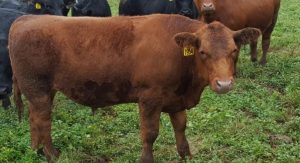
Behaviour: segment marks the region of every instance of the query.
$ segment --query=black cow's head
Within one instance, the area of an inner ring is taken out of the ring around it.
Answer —
[[[193,0],[175,0],[176,8],[178,14],[192,18],[193,16]]]
[[[0,100],[7,100],[12,91],[12,72],[9,59],[7,45],[7,39],[5,38],[1,39],[0,37]]]
[[[58,15],[62,15],[62,9],[64,6],[63,0],[29,0],[28,3],[28,8],[26,12],[32,14],[43,14]]]
[[[108,0],[76,0],[76,2],[72,9],[72,15],[75,16],[97,16],[102,17],[111,16],[111,13],[109,5],[107,1]]]

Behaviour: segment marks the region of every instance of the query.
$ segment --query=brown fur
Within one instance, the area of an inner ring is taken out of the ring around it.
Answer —
[[[261,65],[266,63],[266,57],[268,49],[269,49],[271,34],[275,26],[277,19],[278,13],[280,6],[280,0],[251,0],[247,1],[243,0],[235,0],[234,2],[231,0],[195,0],[196,5],[198,9],[201,13],[201,17],[199,19],[209,23],[215,20],[217,20],[221,22],[233,30],[238,30],[246,27],[250,27],[259,28],[262,33],[262,43],[263,55],[260,61]],[[251,60],[256,62],[257,58],[257,41],[251,42]],[[209,11],[205,11],[203,7],[203,3],[212,3],[214,7],[214,12]]]
[[[41,144],[49,161],[58,156],[59,152],[52,146],[51,131],[51,110],[56,90],[60,91],[76,102],[95,108],[122,103],[134,102],[139,104],[141,121],[141,136],[143,144],[142,162],[153,162],[152,146],[158,134],[159,128],[159,119],[161,112],[169,113],[171,118],[175,133],[178,151],[181,157],[191,156],[185,134],[186,117],[185,110],[193,107],[198,104],[201,93],[206,86],[210,85],[213,90],[220,93],[224,93],[230,90],[233,81],[234,63],[238,50],[239,44],[243,44],[250,40],[256,40],[260,32],[256,29],[246,29],[241,32],[234,32],[217,22],[207,25],[200,22],[176,15],[154,15],[139,17],[87,18],[69,18],[50,16],[25,16],[17,19],[11,27],[9,39],[10,55],[15,82],[30,103],[30,117],[32,146],[34,150]],[[186,46],[195,48],[195,55],[183,57],[183,50]],[[230,85],[218,86],[217,81],[230,81]],[[248,35],[250,31],[255,34]]]

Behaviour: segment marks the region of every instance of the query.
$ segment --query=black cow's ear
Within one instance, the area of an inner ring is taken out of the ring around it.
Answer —
[[[196,47],[197,47],[198,41],[198,40],[195,34],[186,32],[181,32],[183,33],[179,33],[174,36],[174,39],[177,45],[181,47],[191,46]]]
[[[244,28],[244,29],[237,31],[234,32],[234,39],[237,45],[243,45],[248,44],[254,41],[257,41],[258,37],[261,35],[261,31],[259,29],[255,28]]]

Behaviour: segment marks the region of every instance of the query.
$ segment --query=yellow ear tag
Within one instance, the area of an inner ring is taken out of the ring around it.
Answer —
[[[39,3],[35,3],[35,8],[39,10],[42,8],[41,4]]]
[[[190,46],[192,47],[184,47],[183,52],[184,50],[184,55],[185,57],[194,55],[194,47]]]

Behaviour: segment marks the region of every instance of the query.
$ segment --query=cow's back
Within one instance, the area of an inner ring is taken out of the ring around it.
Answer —
[[[19,10],[24,9],[21,7],[23,7],[19,1],[13,0],[3,0],[5,1],[0,1],[0,7],[2,8],[6,8]]]
[[[80,103],[91,106],[103,106],[109,104],[124,102],[135,102],[138,90],[142,87],[150,87],[154,85],[167,85],[172,86],[181,75],[175,76],[173,72],[180,72],[182,67],[180,60],[182,58],[180,55],[181,50],[177,47],[173,38],[173,34],[190,29],[191,24],[199,24],[198,21],[193,21],[181,16],[167,16],[155,15],[146,17],[135,17],[131,18],[127,17],[103,18],[69,18],[46,16],[28,16],[20,18],[16,21],[11,29],[10,39],[11,53],[11,58],[14,72],[21,82],[18,83],[24,83],[37,75],[45,79],[44,85],[52,86],[53,89],[61,91],[74,100]],[[31,46],[21,46],[25,42]],[[23,74],[32,74],[36,75],[32,77]],[[107,99],[100,102],[99,99]]]
[[[272,23],[274,15],[276,14],[276,8],[278,12],[278,9],[280,4],[280,0],[259,0],[245,1],[241,0],[235,1],[233,5],[231,0],[223,0],[225,1],[216,2],[216,12],[218,19],[219,20],[223,23],[229,27],[234,30],[237,30],[246,27],[254,27],[259,28],[263,31],[264,30]]]
[[[146,15],[156,13],[168,13],[175,12],[170,9],[168,9],[170,2],[166,1],[154,0],[150,1],[146,0],[121,0],[120,3],[119,10],[119,14],[122,15],[129,15],[133,16],[140,15]]]
[[[0,8],[0,23],[1,21],[0,30],[0,35],[2,35],[2,37],[6,37],[6,40],[8,36],[8,32],[10,27],[14,20],[20,16],[24,15],[25,13],[17,11],[12,9]]]

